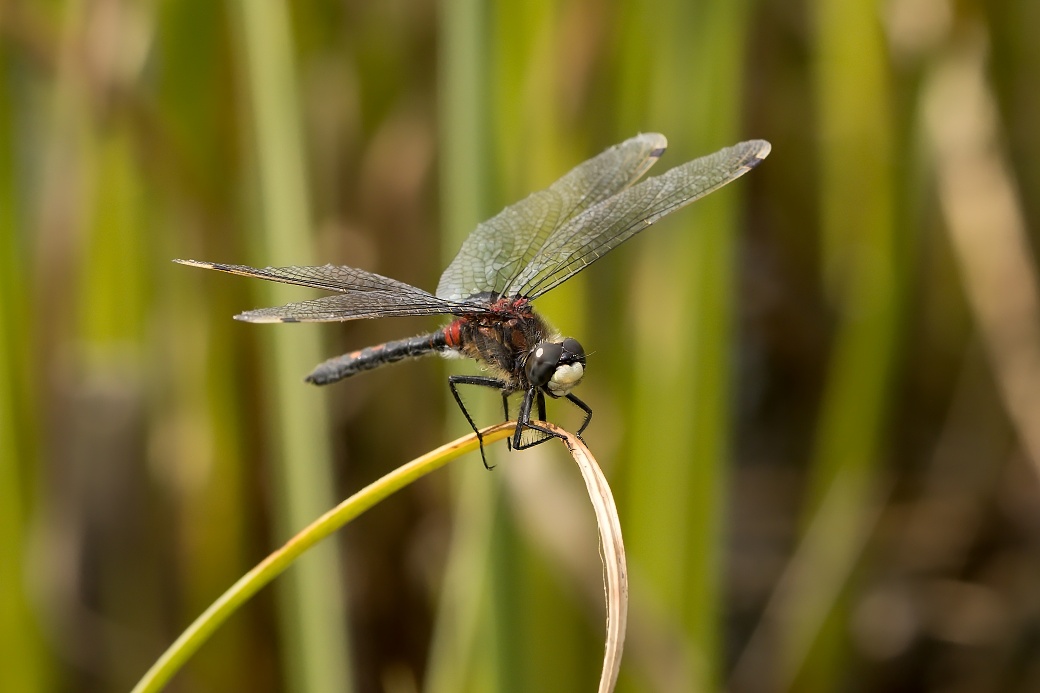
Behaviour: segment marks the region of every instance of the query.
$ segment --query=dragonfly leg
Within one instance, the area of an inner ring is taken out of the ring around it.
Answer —
[[[457,385],[471,385],[498,389],[503,391],[503,401],[505,398],[506,382],[495,378],[480,376],[453,375],[448,378],[450,389],[456,402],[472,429],[476,434],[478,438],[482,460],[486,469],[492,469],[486,459],[483,441],[483,437],[467,409],[457,389]]]
[[[584,443],[581,435],[588,426],[592,418],[592,410],[587,404],[572,394],[568,393],[565,397],[586,414],[583,422],[575,435]]]
[[[503,407],[504,419],[507,422],[510,418],[509,413],[509,409],[508,398],[510,393],[504,389],[501,391]],[[507,449],[511,451],[512,449],[512,442],[510,438],[506,438],[507,445]]]
[[[551,437],[562,437],[546,428],[531,422],[530,414],[532,407],[537,406],[539,418],[544,421],[546,417],[545,408],[545,397],[541,391],[532,389],[526,392],[518,417],[518,425],[513,437],[513,448],[518,450],[527,449],[544,442]],[[587,404],[572,394],[569,394],[565,397],[586,414],[575,436],[584,443],[581,435],[588,426],[592,418],[592,410]],[[545,437],[526,443],[521,443],[521,436],[525,428],[543,433]]]
[[[513,449],[518,450],[528,449],[540,444],[553,437],[560,437],[547,428],[531,422],[531,408],[537,406],[538,414],[541,420],[545,420],[546,411],[544,394],[536,388],[532,388],[525,392],[523,401],[517,418],[518,422],[512,441]],[[532,430],[542,433],[544,437],[524,443],[521,438],[524,430]]]

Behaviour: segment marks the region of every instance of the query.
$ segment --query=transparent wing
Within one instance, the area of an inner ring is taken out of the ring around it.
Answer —
[[[234,316],[238,319],[253,322],[303,322],[342,321],[356,319],[413,315],[479,313],[484,311],[479,305],[444,300],[418,288],[402,282],[352,267],[331,265],[307,267],[301,266],[254,268],[250,267],[191,260],[174,260],[182,264],[283,283],[305,286],[335,292],[335,295],[276,307],[253,310]]]
[[[506,295],[534,298],[550,290],[661,218],[731,182],[759,164],[770,152],[770,144],[762,139],[744,142],[679,166],[624,190],[590,208],[561,227],[549,236],[523,269],[504,289]]]
[[[442,275],[436,293],[438,297],[453,301],[460,301],[485,292],[500,294],[516,275],[523,271],[556,230],[586,210],[615,195],[637,181],[664,152],[668,142],[662,134],[647,133],[639,135],[615,146],[576,167],[545,190],[535,193],[505,209],[496,216],[480,224],[464,242],[458,254]]]

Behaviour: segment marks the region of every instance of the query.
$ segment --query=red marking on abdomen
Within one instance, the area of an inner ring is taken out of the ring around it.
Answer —
[[[461,341],[461,320],[455,320],[443,329],[447,346],[457,349],[460,345]]]

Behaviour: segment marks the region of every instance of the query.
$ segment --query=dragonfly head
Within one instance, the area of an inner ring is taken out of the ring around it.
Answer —
[[[534,387],[541,388],[552,396],[557,397],[565,395],[583,379],[586,360],[585,353],[579,342],[572,338],[567,338],[560,342],[544,342],[537,344],[528,355],[524,366],[528,381]]]

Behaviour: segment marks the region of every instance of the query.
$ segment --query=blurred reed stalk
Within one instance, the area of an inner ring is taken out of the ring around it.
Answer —
[[[842,597],[862,556],[863,534],[868,532],[880,502],[877,476],[885,451],[883,447],[906,298],[903,273],[913,233],[900,223],[895,192],[906,182],[894,163],[896,141],[887,45],[874,0],[818,0],[812,5],[814,33],[814,85],[820,132],[819,167],[819,210],[824,288],[842,316],[834,343],[821,407],[804,514],[804,539],[824,530],[826,549],[811,554],[819,561],[798,570],[804,579],[787,594],[790,601],[781,611],[789,616],[778,628],[773,676],[779,691],[792,684],[819,690],[833,690],[847,680],[847,611]]]
[[[260,233],[250,245],[259,267],[269,263],[311,264],[314,260],[301,130],[291,28],[286,4],[278,0],[260,3],[241,0],[239,10],[242,68],[246,71],[251,108],[248,127],[254,136],[259,192],[249,197],[260,204]],[[317,363],[324,358],[316,329],[272,329],[264,338],[266,367],[262,394],[275,422],[277,485],[276,506],[277,528],[282,537],[291,535],[334,504],[332,462],[324,393],[301,385],[299,363]],[[299,691],[351,690],[353,681],[343,599],[345,578],[337,545],[331,542],[316,548],[291,572],[281,594],[282,634],[289,687]],[[263,304],[286,304],[295,298],[290,287],[269,283],[255,287],[263,294]]]
[[[647,651],[639,673],[667,690],[714,690],[720,685],[723,646],[723,583],[728,483],[733,458],[734,346],[736,248],[743,183],[706,198],[644,237],[630,252],[637,256],[628,337],[633,345],[630,374],[631,399],[626,405],[626,493],[621,502],[632,569],[641,578],[633,588],[633,628],[639,619],[670,647]],[[657,128],[668,136],[671,147],[659,166],[668,167],[742,139],[743,80],[749,5],[744,2],[716,3],[665,2],[651,6],[633,2],[625,5],[620,94],[625,130]],[[646,84],[628,75],[651,75]],[[641,690],[643,683],[622,690]]]
[[[498,650],[492,646],[486,616],[489,577],[488,562],[499,498],[481,465],[461,464],[452,469],[453,531],[435,615],[425,675],[425,689],[433,693],[493,690],[500,680]],[[441,260],[446,267],[467,234],[485,216],[490,186],[486,170],[489,159],[485,101],[488,65],[485,55],[491,40],[486,34],[486,6],[479,0],[448,0],[440,4],[439,79],[439,145],[441,217]]]

